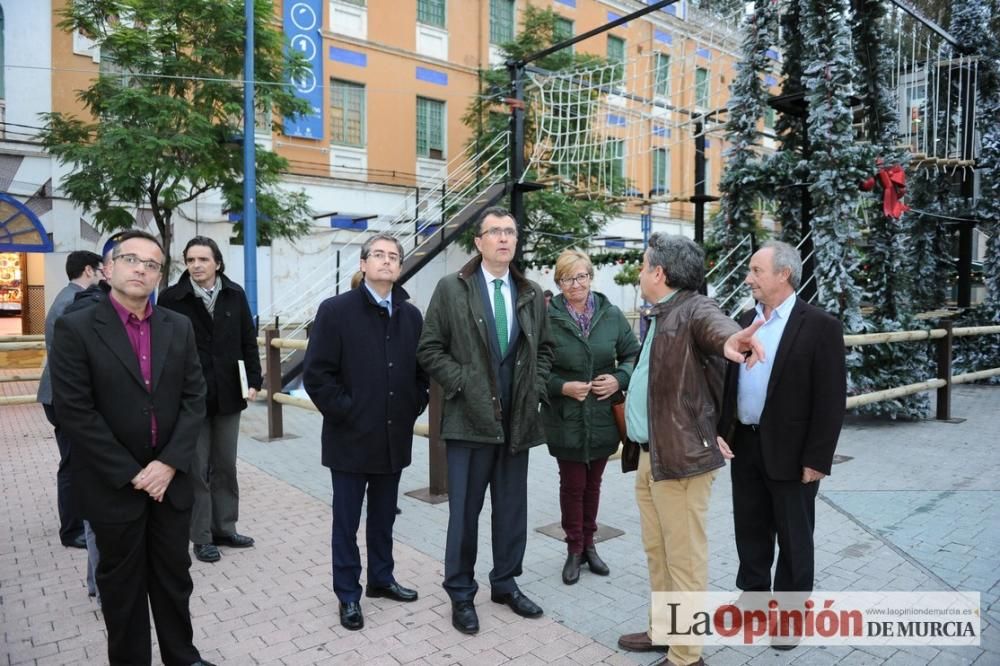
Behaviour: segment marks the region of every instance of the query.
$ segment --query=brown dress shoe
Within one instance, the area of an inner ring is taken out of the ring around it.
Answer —
[[[626,651],[635,652],[668,652],[669,646],[665,645],[654,645],[651,640],[647,632],[637,632],[639,633],[626,634],[619,637],[618,642],[618,646]]]

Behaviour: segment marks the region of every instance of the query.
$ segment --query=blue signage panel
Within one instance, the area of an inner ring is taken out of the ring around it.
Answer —
[[[448,77],[446,73],[418,66],[417,65],[415,73],[416,79],[432,83],[437,85],[446,86],[448,85]]]
[[[325,125],[323,97],[323,60],[321,52],[321,37],[323,0],[287,0],[284,4],[284,31],[289,49],[301,54],[309,64],[309,69],[291,81],[295,95],[309,103],[310,112],[296,118],[284,117],[284,132],[285,136],[322,140]]]

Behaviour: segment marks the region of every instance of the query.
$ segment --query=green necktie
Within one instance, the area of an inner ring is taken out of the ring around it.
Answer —
[[[495,286],[494,293],[494,311],[496,330],[501,356],[505,356],[508,346],[507,317],[505,302],[501,289],[504,280],[498,279],[493,280]]]

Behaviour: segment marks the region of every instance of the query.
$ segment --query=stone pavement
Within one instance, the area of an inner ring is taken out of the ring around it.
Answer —
[[[330,473],[319,464],[319,416],[293,407],[285,410],[286,431],[297,436],[263,443],[265,409],[257,404],[245,412],[240,443],[241,531],[257,538],[257,547],[243,551],[224,550],[223,561],[213,565],[194,561],[192,610],[197,644],[205,658],[217,663],[254,664],[651,664],[657,656],[620,653],[615,645],[618,634],[643,629],[648,610],[647,580],[630,475],[622,475],[613,460],[606,473],[600,521],[626,533],[598,546],[613,573],[604,579],[583,571],[579,584],[567,588],[559,580],[565,546],[535,529],[558,521],[558,469],[545,450],[533,450],[529,481],[529,537],[521,588],[546,609],[544,618],[528,621],[489,601],[487,580],[490,563],[489,503],[481,520],[478,605],[483,630],[471,638],[450,627],[450,605],[441,585],[447,504],[431,505],[401,494],[396,531],[396,578],[421,592],[414,604],[362,599],[367,628],[357,633],[340,628],[330,577]],[[817,510],[817,590],[968,590],[982,592],[984,636],[979,648],[800,648],[783,654],[767,648],[705,648],[706,661],[712,665],[759,664],[1000,664],[1000,457],[993,454],[1000,430],[1000,387],[960,387],[955,390],[953,414],[963,423],[891,423],[852,418],[837,452],[848,457],[822,485]],[[84,585],[85,552],[62,548],[58,541],[54,486],[57,447],[39,405],[0,408],[0,664],[106,664],[104,624]],[[710,511],[710,579],[713,589],[732,590],[736,566],[728,473],[716,480]],[[427,486],[427,440],[414,439],[414,464],[403,473],[401,492]],[[32,384],[0,384],[0,395],[32,392]]]

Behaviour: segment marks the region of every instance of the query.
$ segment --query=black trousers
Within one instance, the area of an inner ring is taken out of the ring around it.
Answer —
[[[515,577],[521,575],[526,543],[527,517],[527,479],[529,451],[512,454],[507,445],[469,445],[448,441],[447,446],[449,516],[445,557],[445,574],[444,587],[452,601],[472,601],[478,589],[474,572],[478,549],[478,525],[487,486],[490,490],[492,510],[491,516],[493,567],[489,575],[492,591],[498,594],[512,593],[518,589]]]
[[[60,457],[57,473],[57,503],[60,522],[59,534],[61,542],[65,545],[83,535],[84,530],[82,521],[75,511],[73,506],[70,463],[71,447],[68,437],[59,426],[53,405],[43,403],[43,408],[47,419],[54,428],[55,437],[59,451]]]
[[[377,587],[387,587],[394,582],[393,540],[392,536],[401,472],[390,474],[363,474],[331,470],[333,493],[332,558],[334,592],[343,603],[360,601],[361,595],[360,576],[362,567],[356,536],[359,528],[362,505],[367,491],[366,541],[368,565],[367,583]]]
[[[156,502],[150,499],[141,518],[127,523],[103,523],[98,520],[90,521],[100,555],[96,576],[108,637],[108,655],[111,666],[150,664],[152,659],[149,619],[151,607],[163,663],[168,666],[193,664],[201,659],[194,645],[189,603],[193,587],[189,571],[191,561],[188,551],[188,538],[190,526],[190,510],[178,511],[168,501]]]
[[[736,544],[739,560],[739,568],[736,583],[739,589],[749,591],[770,591],[772,587],[771,571],[777,541],[778,555],[773,584],[773,591],[812,591],[814,582],[814,550],[815,500],[818,492],[819,482],[804,484],[799,481],[779,481],[768,478],[763,464],[759,434],[749,427],[738,426],[733,447],[735,456],[731,462],[732,489]]]

